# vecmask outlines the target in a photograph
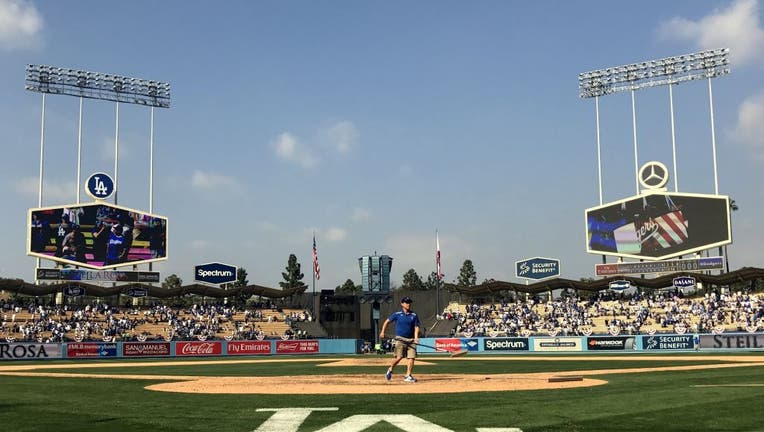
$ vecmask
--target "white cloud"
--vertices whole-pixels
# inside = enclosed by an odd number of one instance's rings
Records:
[[[131,145],[124,136],[120,137],[119,142],[119,148],[117,149],[115,145],[114,136],[109,137],[102,137],[99,153],[103,161],[113,163],[115,156],[115,151],[119,151],[119,162],[130,160],[132,154]]]
[[[764,91],[743,101],[738,110],[738,116],[737,123],[732,133],[734,139],[748,147],[756,159],[764,162]]]
[[[231,189],[240,189],[239,183],[232,177],[214,173],[195,170],[192,176],[191,185],[198,189],[208,190]]]
[[[64,182],[52,182],[44,179],[43,186],[43,205],[49,205],[46,203],[57,204],[63,204],[74,203],[76,199],[77,188],[74,181]],[[39,195],[39,177],[26,177],[15,182],[14,187],[15,191],[20,195],[30,198],[34,198],[36,200]]]
[[[194,240],[189,243],[189,247],[194,250],[197,251],[203,251],[208,249],[210,245],[211,244],[207,241],[203,240]]]
[[[328,241],[333,242],[337,242],[345,240],[347,236],[347,231],[341,228],[335,227],[330,227],[325,233],[323,237]]]
[[[370,219],[371,215],[370,211],[364,208],[360,207],[355,207],[351,215],[351,220],[355,222],[361,222],[366,221]]]
[[[341,121],[330,127],[325,132],[325,134],[331,147],[337,152],[341,154],[347,154],[352,148],[356,146],[359,138],[359,133],[353,123],[349,121]]]
[[[276,154],[279,158],[296,164],[304,168],[313,168],[317,163],[316,158],[312,155],[308,148],[303,145],[295,136],[287,132],[284,132],[278,136],[273,145]]]
[[[275,224],[271,222],[267,221],[256,221],[255,225],[257,229],[263,232],[274,232],[278,231],[278,226]]]
[[[35,48],[39,45],[41,33],[43,29],[43,21],[40,14],[34,5],[27,1],[23,0],[0,0],[0,49],[8,51],[20,49],[31,49]]]
[[[760,61],[761,53],[764,48],[764,31],[759,24],[759,9],[757,0],[738,0],[726,9],[716,9],[710,14],[696,21],[680,17],[676,17],[662,24],[659,28],[659,35],[665,39],[670,40],[688,41],[692,43],[700,50],[729,47],[731,63],[736,66],[755,61]]]

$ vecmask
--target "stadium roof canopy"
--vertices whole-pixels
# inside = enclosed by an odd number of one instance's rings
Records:
[[[488,295],[511,291],[534,294],[560,289],[570,289],[594,292],[608,289],[610,282],[617,280],[628,280],[632,285],[645,289],[658,289],[672,287],[674,278],[682,276],[692,276],[699,282],[706,286],[721,286],[764,279],[764,268],[745,267],[735,271],[717,275],[687,272],[679,272],[652,278],[617,276],[588,281],[573,280],[561,278],[550,279],[529,284],[500,281],[491,281],[469,287],[446,283],[443,289],[469,296]],[[20,279],[0,279],[0,290],[35,296],[42,296],[61,292],[66,287],[81,287],[85,289],[85,295],[103,297],[126,293],[135,288],[146,289],[146,296],[164,299],[192,294],[214,298],[219,298],[256,295],[272,299],[279,299],[302,294],[306,288],[277,289],[256,285],[226,289],[202,284],[194,284],[168,289],[155,285],[136,283],[129,283],[109,287],[77,281],[71,281],[42,285],[26,282]]]
[[[753,281],[759,279],[764,279],[764,268],[745,267],[738,270],[718,275],[713,275],[698,273],[679,272],[652,278],[647,278],[624,276],[616,276],[589,281],[579,281],[561,278],[550,279],[529,284],[499,281],[489,281],[475,286],[467,287],[454,284],[444,284],[444,288],[451,291],[470,296],[486,295],[508,291],[513,291],[534,294],[559,289],[571,289],[585,291],[598,291],[608,289],[611,281],[624,280],[630,281],[632,285],[645,289],[658,289],[672,287],[674,278],[682,276],[691,276],[706,286],[717,286],[730,285],[734,283]]]
[[[226,289],[218,287],[200,284],[194,284],[168,289],[160,286],[138,283],[130,283],[109,287],[77,281],[71,281],[42,285],[37,285],[18,279],[0,279],[0,290],[35,296],[42,296],[61,292],[66,287],[81,287],[85,289],[85,295],[100,297],[112,296],[123,293],[136,288],[145,289],[147,297],[163,298],[170,298],[193,294],[207,297],[218,298],[244,296],[248,297],[255,295],[273,299],[284,298],[304,293],[305,288],[277,289],[256,285]]]

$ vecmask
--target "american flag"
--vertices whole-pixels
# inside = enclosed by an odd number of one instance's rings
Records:
[[[313,239],[313,265],[314,275],[317,280],[320,280],[320,268],[318,260],[316,243],[315,236],[314,234]]]
[[[658,242],[663,248],[667,248],[681,244],[688,239],[688,222],[684,217],[682,212],[677,210],[657,217],[654,220],[659,227],[656,238]]]
[[[441,256],[439,244],[439,239],[437,229],[436,232],[436,256],[437,276],[437,280],[441,280],[443,276],[441,269]]]

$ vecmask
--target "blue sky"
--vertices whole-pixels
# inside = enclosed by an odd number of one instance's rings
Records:
[[[560,259],[563,278],[591,277],[601,256],[586,254],[584,209],[598,205],[594,100],[578,98],[577,80],[579,72],[729,46],[732,73],[713,82],[720,193],[732,196],[741,208],[733,217],[733,244],[729,249],[731,267],[762,266],[764,203],[761,187],[764,162],[764,35],[759,1],[642,1],[637,8],[619,2],[399,1],[230,1],[135,1],[121,5],[92,1],[0,0],[0,194],[6,219],[1,228],[0,276],[32,279],[36,259],[26,256],[26,210],[37,205],[41,96],[24,90],[25,64],[42,64],[171,82],[172,108],[156,111],[154,212],[169,217],[169,260],[153,267],[165,277],[173,272],[192,283],[194,264],[217,261],[247,268],[250,282],[276,287],[290,252],[296,254],[310,283],[312,232],[316,233],[322,276],[317,288],[333,288],[349,278],[361,282],[356,258],[376,252],[394,257],[393,276],[396,284],[410,267],[425,276],[434,270],[435,229],[439,229],[445,279],[455,280],[464,259],[473,260],[478,278],[516,281],[514,262],[534,255]],[[701,81],[675,87],[679,192],[714,193],[707,84]],[[45,206],[72,204],[76,196],[77,98],[51,95],[46,101]],[[630,95],[622,92],[600,100],[605,202],[635,194]],[[149,111],[143,106],[120,106],[119,205],[148,210]],[[639,164],[656,159],[672,167],[667,88],[637,91]],[[82,173],[113,172],[115,115],[113,102],[85,101]]]

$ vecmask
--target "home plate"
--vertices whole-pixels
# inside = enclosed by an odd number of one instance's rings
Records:
[[[553,376],[548,378],[548,382],[562,382],[579,381],[583,381],[583,376],[579,375],[569,375],[567,376]]]

